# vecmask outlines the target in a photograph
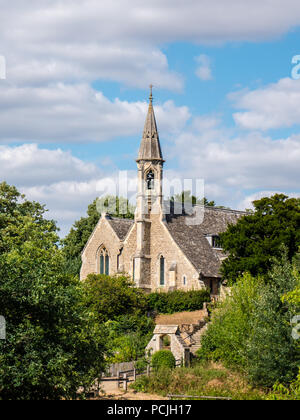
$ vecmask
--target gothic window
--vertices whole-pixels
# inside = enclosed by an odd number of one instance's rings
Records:
[[[160,258],[160,286],[164,286],[165,284],[165,259],[162,255]]]
[[[133,275],[132,278],[133,276],[133,281],[135,281],[135,258],[133,258]]]
[[[100,274],[104,274],[104,255],[101,254],[100,257]]]
[[[108,275],[109,275],[109,261],[110,263],[109,258],[109,257],[107,254],[105,257],[105,274]]]
[[[152,170],[150,170],[147,175],[147,189],[149,190],[153,190],[154,188],[154,174]]]
[[[187,284],[187,278],[184,274],[183,279],[183,285],[186,286]]]
[[[104,274],[109,275],[109,267],[110,261],[109,256],[106,249],[104,248],[102,248],[100,254],[100,274]]]

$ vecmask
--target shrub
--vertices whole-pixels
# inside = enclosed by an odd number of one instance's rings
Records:
[[[295,379],[300,360],[296,341],[292,336],[292,327],[290,321],[298,312],[296,307],[291,307],[286,300],[295,293],[297,282],[299,282],[299,274],[294,270],[288,259],[287,252],[283,251],[282,259],[274,262],[273,269],[269,272],[267,284],[254,278],[248,274],[238,281],[232,288],[232,293],[217,308],[214,312],[206,334],[202,337],[202,347],[197,354],[201,357],[207,359],[220,360],[229,366],[243,369],[253,384],[270,388],[276,383],[286,385]],[[285,300],[282,295],[286,295]]]
[[[138,315],[146,313],[147,309],[147,302],[145,293],[141,290],[135,287],[134,283],[126,277],[122,276],[118,276],[112,277],[104,275],[90,274],[83,283],[86,291],[86,303],[87,305],[95,315],[100,322],[105,322],[109,320],[114,320],[123,315]]]
[[[164,293],[152,293],[147,296],[148,307],[149,311],[154,311],[159,313],[168,314],[172,314],[177,312],[201,310],[203,307],[204,302],[210,302],[210,295],[207,289],[202,290],[183,291],[177,290],[172,292]]]
[[[297,374],[300,361],[299,354],[297,347],[297,341],[292,338],[292,330],[291,319],[298,314],[297,310],[289,305],[282,297],[295,289],[298,281],[298,275],[293,269],[287,258],[287,253],[284,253],[281,261],[277,261],[269,275],[270,279],[267,286],[264,287],[257,302],[253,318],[251,323],[253,331],[247,346],[248,374],[254,383],[262,386],[271,387],[277,382],[287,385],[294,380]]]
[[[260,281],[248,274],[246,274],[235,283],[231,290],[231,294],[227,296],[225,300],[218,305],[212,314],[212,322],[208,325],[208,329],[202,340],[202,346],[197,354],[200,358],[217,361],[220,360],[230,366],[237,366],[242,367],[246,365],[245,348],[247,340],[251,334],[252,330],[251,325],[251,319],[253,315],[255,305],[255,301],[259,293],[261,285]]]
[[[175,368],[176,364],[176,361],[174,356],[171,351],[167,350],[161,350],[153,354],[151,362],[152,362],[152,366],[156,371],[162,368]]]

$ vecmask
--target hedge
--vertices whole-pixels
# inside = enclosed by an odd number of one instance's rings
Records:
[[[148,310],[153,311],[164,314],[172,314],[178,312],[199,310],[203,309],[203,304],[210,301],[210,296],[209,292],[205,289],[201,290],[183,291],[178,290],[171,292],[166,293],[164,292],[159,293],[157,292],[147,295]]]

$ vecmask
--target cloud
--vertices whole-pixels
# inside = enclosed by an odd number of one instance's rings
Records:
[[[270,197],[276,194],[282,194],[282,193],[290,197],[300,198],[300,192],[291,192],[287,193],[283,191],[261,191],[256,193],[255,193],[248,196],[244,198],[238,206],[237,208],[242,210],[247,209],[254,209],[253,202],[253,201],[258,200],[264,197]]]
[[[7,143],[8,141],[29,142],[35,141],[40,143],[45,142],[96,142],[108,140],[115,137],[141,134],[147,110],[147,102],[129,102],[116,99],[112,102],[100,92],[96,91],[87,84],[67,84],[59,83],[51,86],[31,87],[19,87],[6,84],[0,86],[0,124],[1,128],[0,141]],[[159,105],[154,106],[160,122],[161,133],[173,133],[181,129],[190,117],[188,108],[184,106],[178,107],[171,100]]]
[[[288,78],[284,78],[275,83],[269,85],[265,87],[251,91],[243,91],[230,94],[229,97],[234,103],[235,107],[245,109],[246,111],[237,112],[233,114],[236,124],[245,129],[256,130],[265,130],[286,127],[290,127],[296,124],[300,124],[300,80],[295,80]]]
[[[196,70],[196,74],[201,80],[206,81],[211,80],[213,79],[212,74],[210,58],[207,55],[203,54],[195,58],[199,66],[198,67]]]
[[[7,71],[9,80],[15,84],[35,85],[62,82],[78,82],[96,80],[111,80],[130,86],[141,88],[153,83],[157,87],[180,91],[183,87],[182,77],[169,69],[167,58],[161,49],[161,45],[174,42],[194,42],[202,44],[216,44],[235,41],[265,41],[284,34],[300,24],[300,5],[298,0],[253,0],[249,2],[245,0],[186,0],[154,0],[150,3],[144,0],[83,0],[79,2],[75,0],[34,0],[29,3],[27,0],[15,0],[13,4],[7,3],[1,7],[0,25],[1,53],[6,56],[8,67]]]
[[[227,130],[219,124],[218,120],[211,116],[196,118],[190,128],[175,138],[173,145],[169,145],[169,153],[179,158],[179,172],[186,177],[205,179],[206,196],[210,199],[215,199],[220,204],[237,207],[247,194],[254,191],[299,191],[299,184],[300,170],[299,166],[300,158],[300,135],[295,135],[285,138],[273,139],[254,132],[241,136],[234,131]]]
[[[60,149],[52,150],[39,148],[37,144],[25,144],[18,147],[0,146],[0,179],[5,180],[12,184],[16,184],[24,186],[34,186],[50,184],[63,180],[68,181],[79,181],[103,175],[103,171],[95,165],[90,163],[84,162],[76,157],[72,156],[71,152],[65,152]]]

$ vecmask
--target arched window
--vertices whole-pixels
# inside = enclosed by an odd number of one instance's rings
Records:
[[[133,277],[133,283],[135,280],[135,258],[133,258],[133,264],[132,262],[133,266],[133,268],[132,266],[133,270],[132,272],[133,274],[132,279]]]
[[[154,174],[152,170],[150,170],[147,175],[147,189],[149,190],[153,190],[154,188]]]
[[[106,249],[104,248],[102,248],[100,252],[100,274],[104,274],[109,275],[109,267],[110,261],[109,256]]]
[[[160,258],[160,286],[164,286],[165,284],[165,259],[162,255]]]
[[[187,284],[187,279],[186,275],[183,275],[183,285],[186,286]]]
[[[108,275],[109,275],[109,266],[110,260],[109,262],[109,257],[107,254],[105,257],[105,274]]]

